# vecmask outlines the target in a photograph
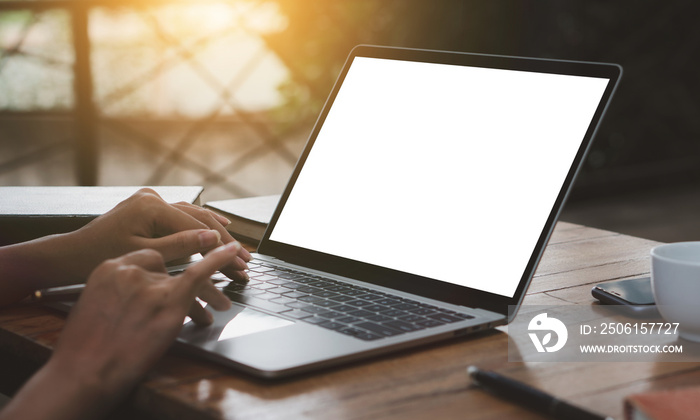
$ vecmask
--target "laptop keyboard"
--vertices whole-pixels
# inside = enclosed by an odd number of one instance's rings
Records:
[[[473,318],[473,316],[367,288],[254,260],[248,263],[250,280],[246,281],[232,281],[222,275],[215,275],[214,280],[224,280],[216,285],[233,301],[326,328],[350,336],[363,340],[370,341],[434,327]]]

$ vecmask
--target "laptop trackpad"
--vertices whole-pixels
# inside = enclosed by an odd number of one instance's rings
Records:
[[[230,310],[223,312],[213,311],[214,323],[207,327],[198,326],[191,322],[186,323],[177,341],[191,346],[191,350],[222,363],[244,368],[257,374],[272,377],[289,370],[350,354],[362,350],[367,350],[368,343],[332,331],[302,322],[295,322],[280,318],[234,304]]]
[[[211,326],[203,327],[195,325],[192,321],[188,320],[185,324],[179,337],[180,341],[182,341],[204,347],[208,347],[220,341],[292,325],[294,322],[260,312],[253,309],[242,307],[234,304],[230,310],[221,312],[216,311],[212,311],[214,321]]]

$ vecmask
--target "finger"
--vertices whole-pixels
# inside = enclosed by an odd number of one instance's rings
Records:
[[[165,261],[171,261],[182,257],[209,250],[217,246],[220,242],[220,235],[217,230],[203,229],[193,229],[184,231],[157,238],[142,238],[142,245],[151,248],[159,250],[162,254]]]
[[[116,259],[118,263],[126,265],[135,265],[143,268],[149,271],[158,272],[166,272],[166,270],[163,256],[158,252],[152,249],[142,249],[124,255]]]
[[[229,219],[209,209],[204,209],[207,211],[222,225],[225,226],[229,225],[231,222]]]
[[[238,271],[247,270],[248,268],[248,264],[241,258],[240,253],[233,259],[233,261],[232,262],[224,267],[221,268],[222,272],[225,270],[234,271]]]
[[[192,320],[195,324],[203,326],[211,325],[213,323],[213,319],[212,314],[200,305],[200,303],[195,300],[192,304],[189,311],[188,315]]]
[[[245,281],[249,280],[249,276],[247,272],[240,268],[236,266],[232,265],[227,265],[229,266],[222,267],[220,270],[224,275],[233,280],[241,280]]]
[[[165,205],[158,209],[157,217],[154,217],[156,228],[156,232],[163,236],[186,230],[199,229],[211,229],[211,227],[202,221],[194,217],[187,212],[183,211],[183,206],[180,204],[175,204],[171,205],[163,202]]]
[[[211,228],[219,230],[222,235],[222,242],[227,243],[234,239],[230,235],[223,226],[230,223],[228,219],[221,217],[224,222],[220,221],[218,215],[210,210],[185,202],[180,202],[172,205],[172,206],[189,215],[200,222],[205,224]]]
[[[231,300],[227,297],[215,286],[211,282],[207,282],[200,290],[198,297],[209,304],[214,310],[220,311],[224,311],[230,309],[231,305]]]
[[[141,187],[137,192],[133,194],[134,196],[139,195],[143,195],[145,194],[152,195],[161,199],[163,198],[156,192],[156,191],[151,188],[147,187]]]
[[[245,262],[249,262],[252,261],[253,258],[249,251],[242,247],[240,252],[238,253]]]
[[[210,283],[209,278],[222,267],[228,265],[235,259],[240,248],[240,244],[236,242],[231,243],[217,248],[209,253],[201,260],[195,264],[193,264],[182,274],[173,278],[180,280],[175,282],[174,294],[184,300],[191,300],[203,290]]]
[[[213,229],[217,230],[221,235],[222,244],[233,242],[235,240],[224,226],[231,222],[224,218],[227,223],[221,223],[216,219],[217,214],[209,210],[187,203],[178,203],[173,205],[173,206],[186,213]],[[246,249],[241,248],[240,255],[244,261],[248,261],[252,260],[252,257]]]
[[[218,247],[210,252],[201,260],[189,267],[183,275],[188,276],[193,281],[206,278],[207,279],[217,271],[222,268],[230,264],[235,264],[241,247],[240,243],[236,242],[231,242],[231,243]]]
[[[135,201],[143,200],[147,196],[151,196],[148,198],[154,198],[158,200],[154,200],[161,203],[166,203],[162,198],[157,192],[150,188],[142,188],[137,191],[125,200],[121,201],[116,207],[123,207],[128,206]]]

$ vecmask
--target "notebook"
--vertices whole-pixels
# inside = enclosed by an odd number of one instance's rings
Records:
[[[352,50],[318,119],[250,265],[249,283],[234,282],[218,275],[217,284],[235,303],[229,312],[215,312],[214,325],[202,328],[186,322],[178,339],[179,346],[259,377],[275,379],[488,329],[509,322],[516,314],[507,308],[520,305],[574,179],[622,73],[618,65],[358,45]]]

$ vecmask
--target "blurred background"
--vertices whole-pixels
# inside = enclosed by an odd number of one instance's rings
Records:
[[[700,3],[673,0],[665,2],[541,0],[325,0],[127,1],[105,0],[0,0],[0,185],[204,185],[203,201],[280,193],[350,48],[362,43],[409,47],[619,63],[625,68],[622,81],[561,219],[662,241],[700,240],[700,183],[700,82],[695,65],[700,62],[700,27],[696,24]]]

